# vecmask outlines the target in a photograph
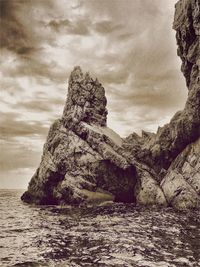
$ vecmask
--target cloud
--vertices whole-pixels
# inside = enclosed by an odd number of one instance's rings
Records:
[[[47,25],[51,27],[52,29],[58,32],[62,28],[68,27],[70,25],[70,21],[67,19],[62,20],[58,21],[60,20],[51,20]]]
[[[109,34],[114,32],[120,29],[122,29],[123,26],[119,24],[113,24],[113,22],[108,20],[103,20],[105,21],[96,22],[93,26],[93,27],[96,31],[97,32],[101,34]]]
[[[57,32],[63,32],[64,34],[81,35],[89,35],[90,31],[88,25],[89,24],[88,20],[79,18],[77,21],[71,21],[67,19],[56,20],[52,20],[46,25],[48,26],[53,30]]]
[[[43,126],[42,122],[28,121],[30,122],[21,121],[19,120],[20,116],[20,114],[11,112],[6,112],[8,113],[3,113],[1,114],[0,123],[0,134],[1,132],[0,138],[4,140],[9,140],[16,137],[22,136],[31,136],[38,135],[45,136],[47,133],[47,128]]]
[[[40,44],[41,36],[35,35],[35,31],[34,27],[39,25],[39,21],[34,18],[34,14],[38,7],[42,10],[53,7],[52,0],[39,1],[39,0],[32,1],[20,0],[0,0],[1,20],[1,25],[0,23],[1,31],[1,48],[5,48],[19,55],[30,55],[37,50]],[[31,23],[29,22],[31,18]]]
[[[19,103],[17,104],[21,107],[25,108],[25,109],[34,111],[35,110],[41,112],[51,112],[52,108],[51,103],[47,102],[47,100],[41,101],[40,99],[39,101],[35,99],[35,100],[28,101]]]
[[[19,5],[22,4],[22,1],[7,1],[3,0],[5,1],[0,1],[1,19],[1,47],[5,47],[8,49],[17,53],[21,53],[23,50],[29,52],[32,50],[31,44],[30,43],[26,32],[25,31],[23,26],[17,18],[15,14],[15,10],[18,9]]]
[[[58,83],[64,81],[63,76],[64,74],[62,69],[56,66],[56,62],[47,59],[49,58],[45,54],[45,49],[42,47],[52,42],[52,36],[42,23],[40,19],[47,10],[51,11],[54,6],[52,0],[39,1],[39,0],[34,1],[18,0],[13,1],[11,0],[2,0],[0,3],[2,17],[0,27],[1,25],[1,43],[0,41],[2,52],[2,73],[4,77],[23,77],[21,76],[29,77],[44,77]],[[10,64],[5,65],[8,61],[7,58],[12,58]]]
[[[1,144],[1,148],[4,153],[0,155],[0,163],[1,171],[6,171],[15,170],[23,167],[28,168],[35,167],[35,165],[39,163],[41,151],[37,151],[33,150],[29,143],[25,144],[19,143],[19,141],[9,141],[2,143]],[[37,141],[37,139],[34,140]],[[0,183],[1,185],[1,180]]]
[[[65,71],[57,66],[55,61],[52,61],[46,62],[39,57],[37,54],[36,58],[25,58],[18,60],[16,66],[9,71],[7,74],[6,70],[7,71],[5,68],[5,72],[3,69],[3,74],[7,76],[8,75],[12,75],[12,77],[18,77],[27,76],[37,78],[39,79],[41,77],[46,78],[57,83],[58,84],[63,82],[66,81],[66,75]]]

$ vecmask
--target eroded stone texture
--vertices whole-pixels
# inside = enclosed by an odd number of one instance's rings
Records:
[[[197,139],[200,135],[200,34],[199,36],[200,23],[199,0],[181,0],[177,3],[173,27],[177,31],[176,36],[178,47],[178,54],[182,60],[182,71],[186,79],[189,91],[188,92],[188,98],[184,110],[176,113],[169,123],[164,126],[159,128],[156,134],[142,136],[135,147],[134,140],[135,137],[131,135],[125,142],[125,146],[136,158],[152,167],[158,173],[163,169],[167,170],[171,163],[186,146]]]
[[[82,121],[91,124],[102,126],[106,126],[106,122],[107,112],[106,105],[107,101],[105,95],[105,91],[101,84],[96,80],[98,79],[94,80],[90,77],[89,73],[83,74],[81,69],[79,66],[75,67],[70,76],[69,80],[68,95],[66,104],[64,109],[63,116],[63,120],[65,125],[69,128],[77,124]]]
[[[159,128],[156,134],[152,134],[144,132],[141,137],[133,133],[124,140],[123,146],[125,151],[129,153],[129,157],[142,164],[146,164],[151,170],[151,178],[154,170],[153,178],[163,185],[161,187],[169,204],[177,208],[194,208],[199,206],[198,188],[194,185],[199,184],[200,178],[200,171],[197,166],[191,167],[184,156],[186,152],[181,151],[190,151],[191,143],[195,142],[200,136],[200,4],[199,0],[180,0],[176,5],[176,9],[173,27],[176,31],[176,36],[178,47],[178,54],[182,61],[182,65],[181,69],[185,77],[188,88],[188,98],[185,105],[184,110],[177,112],[173,117],[169,123],[164,126]],[[143,198],[149,199],[148,195],[149,191],[148,186],[150,178],[138,188],[138,196],[142,193]],[[199,145],[197,148],[198,152],[196,155],[196,160],[199,161],[200,153]],[[183,165],[182,171],[176,165],[181,161]],[[194,158],[194,152],[192,149],[189,156]],[[147,177],[147,173],[143,173],[142,178]],[[153,189],[151,196],[156,192]]]
[[[168,201],[170,205],[179,209],[192,208],[197,207],[195,208],[200,208],[200,155],[199,157],[200,149],[200,138],[196,142],[189,145],[183,150],[173,162],[170,167],[166,175],[162,181],[161,186]]]
[[[50,129],[44,148],[42,159],[38,169],[32,178],[29,185],[28,190],[21,198],[27,202],[41,204],[78,204],[86,202],[99,202],[106,200],[112,200],[126,202],[135,202],[134,189],[136,182],[136,169],[122,153],[120,149],[122,142],[122,138],[106,126],[106,117],[107,113],[106,106],[106,101],[104,89],[100,83],[96,80],[94,81],[87,73],[84,75],[79,67],[75,67],[70,76],[69,82],[68,95],[62,118],[54,122]]]
[[[147,169],[145,169],[143,165],[137,168],[137,174],[138,174],[137,178],[137,183],[135,189],[136,202],[140,205],[144,205],[148,206],[150,205],[163,206],[167,206],[167,201],[162,189],[159,184],[155,179],[156,175],[154,174],[153,176],[152,172]]]

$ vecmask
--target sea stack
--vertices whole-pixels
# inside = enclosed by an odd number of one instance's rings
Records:
[[[50,128],[44,148],[40,165],[30,182],[27,191],[22,195],[22,200],[29,203],[42,204],[64,204],[77,205],[87,203],[94,204],[109,200],[123,202],[129,202],[141,205],[149,205],[170,206],[176,209],[199,208],[200,204],[200,22],[200,0],[179,0],[176,6],[173,28],[175,29],[179,55],[182,61],[181,69],[185,77],[188,90],[188,97],[184,109],[176,113],[169,123],[158,129],[157,133],[150,133],[143,131],[141,137],[134,133],[124,139],[107,127],[107,115],[105,90],[99,81],[90,77],[89,73],[84,74],[80,67],[75,67],[71,74],[69,79],[68,94],[62,117],[53,123]]]
[[[42,159],[39,167],[30,182],[27,193],[26,191],[21,199],[29,203],[44,204],[78,204],[86,202],[97,203],[103,201],[111,200],[116,201],[131,202],[135,202],[134,189],[136,182],[136,170],[120,150],[122,143],[120,136],[106,126],[107,113],[106,104],[105,91],[103,87],[97,79],[92,79],[88,73],[84,74],[78,65],[72,72],[69,79],[68,95],[64,109],[62,118],[54,122],[50,129],[44,148]]]

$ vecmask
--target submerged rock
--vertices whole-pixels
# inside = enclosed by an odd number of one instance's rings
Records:
[[[107,201],[134,202],[141,205],[151,205],[172,206],[178,209],[193,208],[200,208],[200,99],[200,23],[199,0],[180,0],[176,5],[176,9],[173,28],[177,31],[176,36],[178,47],[178,54],[182,60],[182,69],[188,88],[188,98],[183,110],[176,113],[169,123],[159,128],[156,134],[143,131],[141,137],[134,133],[122,140],[120,136],[107,127],[106,121],[107,115],[105,91],[100,82],[91,78],[88,72],[84,75],[80,67],[75,67],[70,76],[67,99],[64,109],[62,118],[54,122],[50,129],[44,148],[40,165],[30,182],[27,190],[22,197],[22,201],[39,204],[67,204],[98,203]]]

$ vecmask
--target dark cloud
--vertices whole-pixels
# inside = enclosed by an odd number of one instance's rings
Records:
[[[101,21],[94,24],[93,26],[96,31],[101,34],[109,34],[114,32],[123,28],[123,26],[119,24],[114,24],[112,21],[106,20],[102,21]]]
[[[2,48],[6,48],[19,54],[27,54],[31,53],[34,49],[29,35],[26,31],[23,24],[21,23],[16,14],[22,5],[26,4],[26,1],[22,0],[17,0],[13,1],[9,0],[2,0],[1,2],[0,0],[1,20],[0,26],[1,36],[1,40],[0,44]]]
[[[58,83],[56,84],[63,83],[66,81],[66,71],[57,66],[57,62],[56,62],[52,60],[49,62],[45,62],[44,63],[42,54],[37,53],[34,59],[33,55],[31,58],[27,56],[16,60],[13,65],[12,68],[6,67],[8,68],[2,68],[2,72],[5,77],[33,77],[39,81],[40,83],[40,78],[46,78],[53,82]]]
[[[118,37],[118,42],[119,40],[124,42],[125,41],[131,40],[129,39],[133,37],[133,33],[129,32],[131,33],[122,33],[118,34],[117,39]]]
[[[164,5],[164,0],[133,0],[135,1],[129,0],[103,0],[99,1],[84,1],[84,3],[88,8],[88,12],[92,13],[93,16],[99,17],[103,20],[102,18],[108,17],[113,20],[117,24],[121,24],[131,26],[132,30],[137,30],[138,32],[142,29],[144,25],[147,27],[152,24],[155,20],[157,20],[159,15],[162,11],[161,10],[161,5],[165,6]],[[150,21],[149,25],[145,23]]]
[[[20,57],[28,56],[31,57],[33,53],[38,53],[42,48],[42,44],[47,41],[52,41],[51,36],[47,37],[44,33],[41,22],[37,16],[38,11],[43,12],[54,9],[54,1],[50,0],[46,0],[42,1],[38,0],[0,0],[0,11],[1,15],[0,32],[1,32],[0,39],[1,37],[0,45],[1,49],[6,49],[16,54]]]
[[[31,9],[32,1],[30,0],[26,1],[26,0],[0,0],[1,20],[0,26],[1,36],[0,34],[1,40],[0,44],[1,48],[5,48],[19,55],[30,55],[38,49],[38,41],[36,37],[33,32],[30,22],[30,18],[32,20],[34,25],[34,17],[26,17],[27,21],[23,19],[25,12],[31,13]],[[38,0],[34,3],[38,3]],[[42,1],[47,3],[48,1]]]
[[[80,18],[76,21],[72,21],[67,19],[57,20],[52,20],[46,25],[48,26],[52,29],[57,32],[63,32],[64,34],[81,35],[89,35],[90,32],[89,25],[90,22],[86,19],[80,19]]]
[[[67,19],[63,20],[51,20],[47,25],[52,28],[52,29],[56,31],[60,31],[61,28],[64,28],[70,26],[71,22],[70,24],[70,21]]]
[[[58,83],[66,80],[65,75],[61,69],[56,67],[56,63],[53,61],[49,62],[45,62],[46,55],[44,53],[43,45],[52,42],[52,35],[47,35],[42,27],[41,22],[35,15],[39,10],[44,12],[50,10],[54,7],[52,0],[47,0],[43,1],[37,0],[34,1],[30,0],[0,0],[1,14],[1,22],[0,27],[1,35],[1,41],[0,43],[2,51],[2,55],[5,55],[4,60],[4,63],[10,55],[8,53],[9,51],[15,54],[17,58],[13,58],[12,65],[2,66],[2,74],[6,77],[34,77],[40,79],[40,77],[44,77],[50,80]]]

